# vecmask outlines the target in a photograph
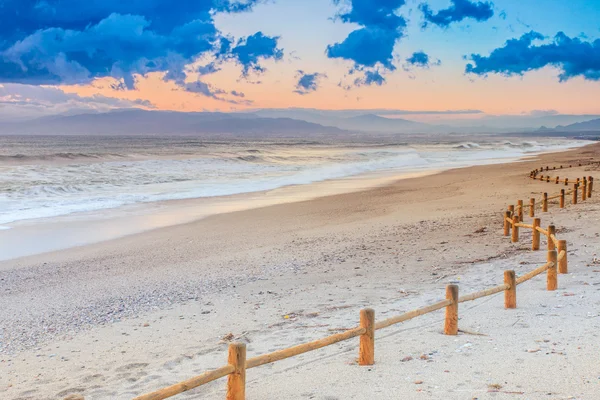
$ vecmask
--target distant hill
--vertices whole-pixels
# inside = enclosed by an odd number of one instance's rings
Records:
[[[575,131],[579,132],[586,131],[600,132],[600,117],[599,119],[595,119],[588,121],[576,123],[565,126],[557,126],[554,130],[570,131],[568,132]]]
[[[23,122],[0,124],[0,134],[59,135],[177,135],[226,134],[251,136],[262,134],[276,134],[285,136],[289,135],[336,134],[345,133],[341,129],[334,127],[328,127],[305,121],[288,118],[266,118],[248,113],[228,113],[151,111],[135,109],[137,110],[114,111],[106,113],[82,114],[70,116],[57,116],[45,117]]]

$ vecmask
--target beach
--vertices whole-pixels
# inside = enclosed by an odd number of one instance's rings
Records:
[[[10,399],[56,399],[79,393],[87,399],[128,399],[224,365],[230,340],[247,342],[249,357],[316,339],[357,325],[360,308],[373,307],[379,320],[444,298],[444,285],[457,280],[462,294],[500,284],[504,269],[525,273],[547,261],[545,251],[531,252],[527,233],[517,245],[502,235],[502,211],[519,199],[540,198],[543,192],[554,194],[564,187],[529,179],[529,171],[544,165],[556,166],[599,160],[600,145],[594,144],[574,150],[538,156],[532,160],[454,169],[431,175],[400,180],[364,190],[209,216],[193,222],[160,228],[107,241],[0,262],[0,338],[0,397]],[[468,399],[594,399],[599,390],[600,266],[599,256],[600,216],[599,197],[595,192],[593,198],[561,210],[555,205],[541,215],[543,227],[554,222],[561,237],[569,241],[570,274],[559,277],[559,291],[547,293],[542,275],[520,288],[517,310],[504,310],[502,293],[461,307],[459,328],[486,336],[462,333],[455,337],[441,335],[443,319],[441,311],[383,330],[376,340],[376,365],[368,368],[356,366],[357,339],[248,371],[248,398],[333,399],[395,398]],[[179,396],[185,398],[224,399],[225,380],[219,380]],[[584,166],[552,172],[552,176],[580,177],[598,174],[597,167]]]

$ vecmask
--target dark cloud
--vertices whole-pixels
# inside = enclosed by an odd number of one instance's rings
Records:
[[[228,57],[237,61],[242,67],[244,76],[248,74],[251,70],[259,73],[264,72],[264,68],[258,63],[262,60],[267,59],[281,60],[283,57],[283,50],[277,47],[278,43],[279,37],[270,37],[265,35],[261,32],[258,32],[253,35],[239,40],[235,46],[231,48]]]
[[[422,51],[418,51],[413,53],[410,57],[406,59],[408,66],[411,66],[424,68],[428,68],[432,65],[441,65],[441,61],[437,60],[433,61],[428,54]]]
[[[201,0],[176,2],[164,0],[105,0],[101,1],[55,0],[36,1],[30,0],[4,0],[0,17],[0,81],[35,84],[65,84],[86,83],[98,77],[114,77],[130,89],[134,87],[134,75],[152,72],[166,72],[165,79],[172,80],[182,85],[186,77],[185,67],[201,55],[231,56],[239,61],[245,69],[261,70],[257,59],[269,58],[267,52],[253,58],[251,48],[257,38],[267,40],[261,33],[242,40],[246,46],[238,44],[237,48],[230,48],[231,40],[224,37],[214,25],[213,15],[220,12],[227,13],[246,11],[262,0]]]
[[[368,70],[364,72],[364,77],[356,79],[354,83],[357,86],[368,85],[366,86],[374,85],[381,86],[386,82],[385,78],[381,75],[379,71],[375,70]]]
[[[297,73],[298,81],[294,92],[303,95],[316,91],[318,89],[319,79],[325,77],[325,74],[317,73],[308,74],[301,70],[298,70]]]
[[[243,98],[246,96],[244,94],[236,91],[228,92],[224,90],[214,87],[214,86],[199,80],[193,82],[188,82],[183,85],[185,91],[198,94],[207,97],[212,98],[216,100],[225,102],[233,104],[243,104],[248,105],[253,103],[249,100],[241,100],[229,99],[224,96],[231,95],[239,98]]]
[[[488,57],[473,53],[470,58],[473,62],[466,65],[466,72],[478,75],[486,75],[490,73],[496,73],[508,76],[515,75],[522,75],[526,72],[543,68],[547,66],[554,66],[560,70],[559,79],[565,81],[574,77],[583,77],[584,79],[596,81],[600,80],[600,38],[592,42],[583,41],[578,38],[570,38],[562,32],[557,33],[551,43],[535,45],[533,41],[541,41],[546,38],[538,32],[531,31],[516,39],[508,40],[503,47],[494,49]]]
[[[419,7],[423,13],[425,21],[422,26],[424,28],[430,23],[434,24],[440,27],[445,28],[454,22],[459,22],[467,18],[471,18],[480,22],[488,20],[494,15],[493,6],[492,2],[477,2],[469,0],[451,0],[451,6],[445,9],[441,9],[435,14],[426,3],[422,3]]]
[[[395,12],[405,4],[405,0],[350,0],[348,9],[344,12],[340,12],[337,17],[343,22],[357,24],[362,26],[349,34],[344,41],[327,46],[326,54],[330,58],[341,58],[354,62],[354,71],[364,71],[364,77],[356,79],[363,84],[381,84],[386,80],[374,69],[379,66],[388,70],[394,70],[393,59],[393,50],[396,43],[404,34],[406,26],[406,20]],[[335,4],[340,4],[341,0],[337,0]]]

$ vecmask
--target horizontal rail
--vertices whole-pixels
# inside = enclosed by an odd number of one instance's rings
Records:
[[[558,254],[557,261],[561,261],[566,255],[566,254],[565,250],[563,250]]]
[[[426,314],[440,309],[448,306],[452,304],[452,300],[448,299],[447,300],[443,300],[428,306],[411,311],[398,316],[389,318],[376,323],[375,326],[375,330],[383,329],[392,325],[409,320],[418,316]]]
[[[459,297],[459,303],[475,300],[479,298],[489,296],[510,289],[510,284],[502,284],[497,286],[487,289],[470,294]]]
[[[553,242],[556,247],[558,247],[559,243],[559,241],[554,234],[550,235],[549,237]]]
[[[536,230],[541,233],[547,236],[549,235],[549,232],[546,230],[540,227],[536,227]]]
[[[516,279],[517,285],[527,281],[540,274],[544,272],[549,268],[553,267],[555,263],[551,262],[548,262],[542,266],[520,277]]]
[[[332,335],[325,338],[277,351],[248,359],[246,363],[246,368],[253,368],[301,354],[314,350],[342,341],[362,335],[366,332],[366,328],[357,327],[344,332]]]
[[[533,229],[533,225],[530,224],[518,223],[516,224],[515,225],[515,226],[520,227],[526,228]]]
[[[195,377],[156,391],[136,397],[132,400],[160,400],[165,399],[192,389],[228,375],[235,371],[233,365],[229,365],[210,371],[208,371]]]

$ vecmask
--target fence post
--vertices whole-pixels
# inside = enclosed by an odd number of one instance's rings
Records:
[[[514,270],[505,270],[504,273],[504,283],[510,286],[505,291],[505,309],[513,309],[517,307],[516,288],[517,290],[516,276]]]
[[[583,178],[582,189],[582,199],[584,202],[587,198],[587,178],[585,177]]]
[[[559,240],[558,248],[557,251],[559,255],[563,250],[564,252],[564,256],[559,262],[558,268],[558,272],[561,274],[567,274],[568,272],[567,250],[567,241],[565,240]]]
[[[525,219],[522,217],[524,217],[523,213],[524,213],[523,207],[524,203],[523,200],[518,200],[517,205],[518,203],[518,210],[519,222],[521,222]]]
[[[535,198],[530,198],[529,216],[532,217],[536,216],[535,215]]]
[[[444,333],[447,335],[458,335],[458,303],[459,297],[458,292],[459,290],[458,285],[451,284],[446,286],[446,299],[452,300],[452,304],[451,304],[446,307],[445,318]]]
[[[505,211],[504,216],[504,236],[509,236],[510,224],[510,222],[506,219],[511,219],[511,215],[510,211]]]
[[[548,193],[546,192],[543,193],[542,207],[542,211],[544,212],[548,212]]]
[[[577,204],[578,196],[578,184],[575,184],[574,186],[572,199],[572,203],[575,205]]]
[[[565,190],[563,189],[561,189],[560,202],[560,208],[564,208],[565,206]]]
[[[541,225],[541,219],[539,218],[535,218],[533,222],[532,237],[532,250],[536,251],[540,249],[540,232],[535,228],[539,228]]]
[[[549,250],[547,256],[547,261],[553,263],[553,266],[549,267],[547,271],[547,290],[552,291],[556,290],[558,286],[557,283],[557,250]]]
[[[565,178],[565,186],[568,186],[568,178]]]
[[[512,237],[511,239],[513,243],[514,243],[518,242],[519,238],[519,228],[517,225],[518,222],[519,224],[518,216],[513,216],[512,222],[513,220],[512,227]]]
[[[511,219],[514,215],[514,211],[515,209],[514,205],[509,205],[508,208],[508,210],[511,214]]]
[[[588,179],[588,196],[586,197],[591,198],[592,196],[593,178],[591,175]]]
[[[557,175],[556,179],[556,183],[558,186],[559,182],[559,178]]]
[[[365,328],[366,332],[360,336],[359,353],[359,357],[358,362],[361,366],[374,364],[374,350],[375,328],[375,313],[373,309],[368,308],[360,310],[360,327]]]
[[[549,183],[550,181],[550,176],[548,175],[546,179],[546,182]]]
[[[556,231],[555,225],[549,225],[547,231],[548,229],[548,240],[547,242],[548,250],[555,250],[556,247],[555,246],[554,242],[551,237],[553,235],[555,235]]]
[[[226,400],[245,400],[246,357],[246,345],[243,343],[231,343],[229,347],[228,363],[234,367],[234,370],[228,377],[227,391]]]

